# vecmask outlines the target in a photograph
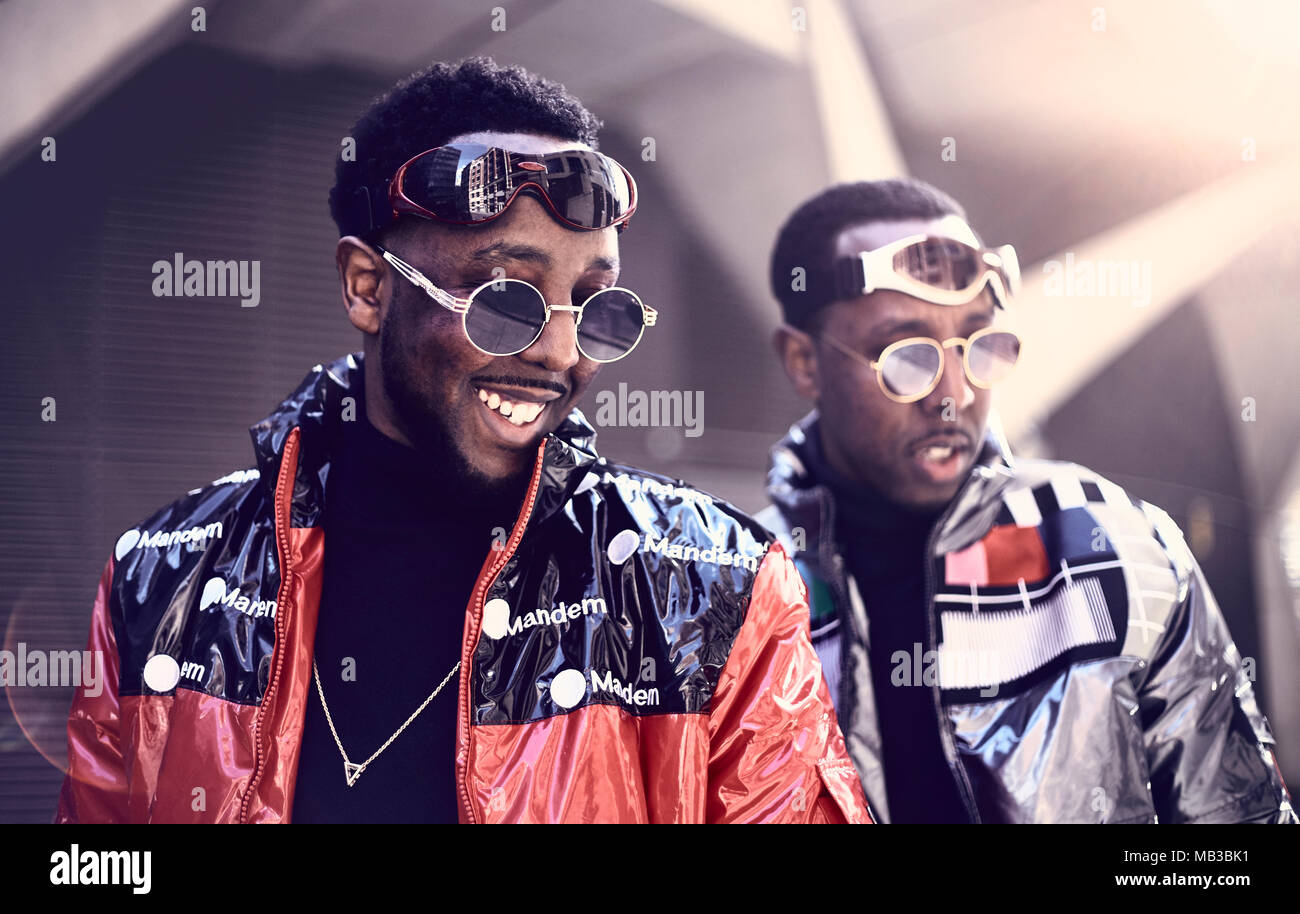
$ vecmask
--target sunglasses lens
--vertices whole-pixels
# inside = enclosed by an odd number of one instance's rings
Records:
[[[897,396],[908,397],[916,396],[927,389],[938,375],[941,364],[941,353],[937,347],[926,343],[914,343],[896,349],[886,357],[881,366],[881,374],[886,387]]]
[[[608,362],[624,356],[638,343],[644,328],[644,311],[641,301],[633,292],[619,288],[610,288],[597,293],[586,302],[577,328],[578,346],[589,359],[601,362]]]
[[[974,341],[970,348],[968,362],[973,380],[988,387],[1006,378],[1018,360],[1020,341],[1014,333],[998,331],[986,334]]]
[[[465,315],[465,330],[470,340],[481,349],[492,354],[505,355],[517,353],[528,347],[538,337],[545,322],[545,306],[539,292],[532,286],[521,281],[505,279],[483,286],[473,294],[471,304]]]
[[[410,201],[447,221],[463,223],[481,222],[501,214],[519,189],[545,197],[561,217],[584,228],[598,228],[610,225],[630,209],[631,191],[623,171],[614,160],[599,153],[575,150],[544,154],[523,154],[476,144],[439,147],[418,157],[406,168],[400,190]]]

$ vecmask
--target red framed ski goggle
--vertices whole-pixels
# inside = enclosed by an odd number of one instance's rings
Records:
[[[446,223],[468,225],[487,223],[501,216],[521,193],[528,193],[543,203],[558,222],[572,230],[593,231],[615,226],[621,232],[637,207],[637,189],[631,174],[613,158],[592,150],[572,149],[546,153],[521,153],[470,142],[427,149],[405,162],[384,188],[358,188],[354,193],[348,219],[360,229],[350,233],[365,235],[390,223],[404,213]]]

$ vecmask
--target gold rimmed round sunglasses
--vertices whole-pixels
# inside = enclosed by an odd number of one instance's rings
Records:
[[[965,338],[955,337],[942,341],[927,337],[912,337],[894,342],[883,349],[878,359],[872,360],[832,337],[821,333],[820,338],[841,352],[873,369],[882,392],[894,402],[909,403],[924,399],[938,386],[944,370],[946,348],[961,346],[963,367],[966,376],[973,385],[986,390],[1009,376],[1018,361],[1021,349],[1021,340],[1015,332],[987,326]]]

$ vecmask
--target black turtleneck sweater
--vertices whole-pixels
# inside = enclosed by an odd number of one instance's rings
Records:
[[[869,623],[869,659],[882,745],[882,757],[890,820],[895,823],[947,823],[969,821],[943,753],[931,687],[925,685],[927,643],[925,589],[926,550],[929,534],[943,508],[922,512],[896,504],[875,490],[848,480],[829,467],[819,443],[820,429],[809,437],[810,468],[817,480],[829,486],[834,500],[835,539],[863,599]],[[906,671],[894,653],[906,654]],[[923,658],[920,670],[914,669],[916,656]]]
[[[472,500],[448,474],[415,451],[381,434],[364,415],[364,387],[358,386],[356,421],[341,423],[326,482],[323,587],[314,651],[322,687],[339,737],[352,762],[363,763],[404,723],[460,659],[465,612],[476,577],[491,548],[493,527],[511,528],[519,502]],[[309,688],[302,749],[293,800],[292,822],[457,822],[458,814],[454,769],[459,673],[403,732],[363,772],[353,787],[346,784],[343,759],[329,729],[314,681]]]

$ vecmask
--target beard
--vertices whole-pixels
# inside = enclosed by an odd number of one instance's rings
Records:
[[[531,477],[531,468],[513,476],[501,478],[490,477],[481,472],[457,446],[458,431],[410,379],[414,377],[414,358],[401,341],[412,338],[412,332],[404,327],[403,315],[409,314],[409,302],[395,299],[381,325],[379,336],[381,374],[383,389],[401,430],[424,460],[446,480],[445,491],[455,492],[458,500],[481,503],[484,508],[518,508]]]

